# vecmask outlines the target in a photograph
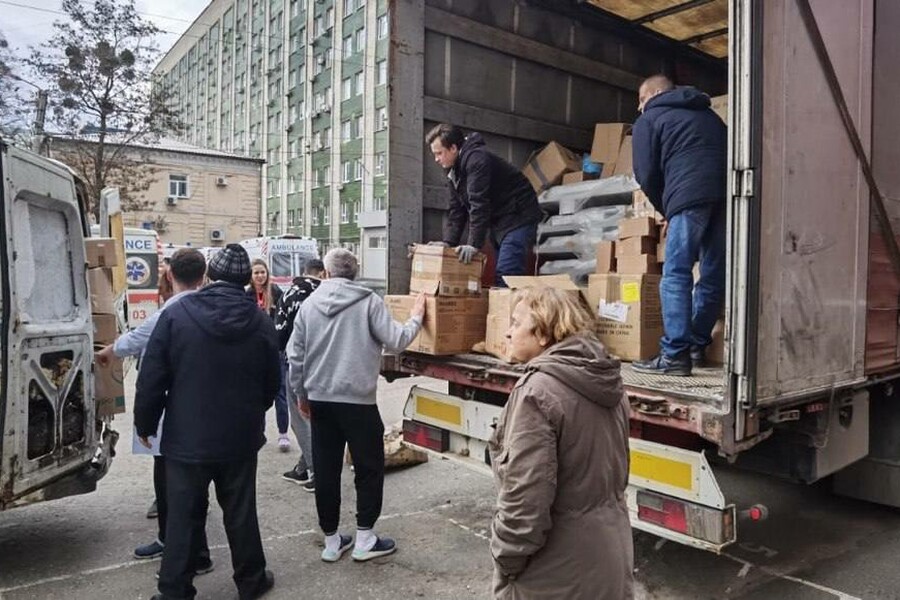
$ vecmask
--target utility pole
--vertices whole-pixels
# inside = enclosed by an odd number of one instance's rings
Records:
[[[48,94],[46,90],[38,88],[36,94],[36,105],[35,116],[32,128],[32,150],[37,153],[41,153],[43,147],[44,135],[44,129],[48,99]]]

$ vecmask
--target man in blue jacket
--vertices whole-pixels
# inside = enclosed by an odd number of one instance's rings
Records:
[[[465,136],[460,128],[449,124],[440,124],[432,129],[425,137],[437,163],[447,171],[451,195],[442,241],[431,243],[455,248],[461,262],[469,263],[489,237],[496,252],[495,286],[505,287],[503,275],[523,275],[529,272],[526,262],[529,252],[535,243],[538,223],[543,219],[535,191],[525,176],[515,167],[489,151],[481,135],[475,132]],[[468,224],[468,237],[462,241],[462,233]]]
[[[159,578],[159,592],[152,600],[196,597],[193,582],[196,552],[205,528],[208,487],[213,481],[222,511],[234,568],[234,578],[241,600],[257,599],[274,586],[274,575],[267,570],[259,529],[256,505],[257,452],[264,444],[265,411],[272,406],[281,381],[277,337],[272,321],[243,290],[250,281],[251,269],[247,253],[240,245],[230,244],[210,261],[207,273],[212,284],[184,298],[163,312],[149,340],[136,388],[135,424],[140,441],[148,448],[162,414],[165,410],[161,450],[166,459],[167,498],[169,507],[166,542]]]
[[[660,284],[664,329],[659,355],[648,361],[638,361],[633,364],[634,370],[645,373],[687,376],[691,374],[693,364],[702,362],[705,349],[711,342],[711,333],[721,310],[725,287],[726,191],[726,126],[711,109],[709,96],[691,87],[676,87],[666,76],[656,75],[645,80],[639,89],[639,109],[641,113],[633,128],[633,160],[635,177],[656,210],[666,217],[667,235],[662,279]],[[700,278],[694,285],[692,268],[700,260]]]

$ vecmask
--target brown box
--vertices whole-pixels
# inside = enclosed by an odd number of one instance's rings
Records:
[[[666,242],[663,240],[657,244],[656,249],[656,256],[659,263],[665,263],[665,250]]]
[[[117,239],[113,238],[86,238],[85,245],[86,260],[89,268],[106,267],[113,267],[118,265],[118,260],[116,250]]]
[[[610,353],[624,360],[638,360],[650,358],[657,354],[663,327],[659,294],[659,275],[594,274],[589,276],[588,301],[598,320],[599,337]]]
[[[635,237],[620,240],[616,243],[615,248],[616,258],[623,257],[628,257],[639,256],[645,254],[654,254],[657,246],[657,242],[654,238],[647,236]]]
[[[602,241],[597,244],[596,251],[596,259],[597,263],[595,272],[599,274],[616,272],[616,242],[610,241]]]
[[[115,315],[115,294],[113,288],[113,278],[111,269],[102,267],[88,269],[88,280],[91,302],[91,313],[104,314]]]
[[[625,256],[617,257],[616,261],[617,273],[624,274],[661,274],[661,266],[655,254],[642,254],[635,256]]]
[[[728,116],[727,112],[728,108],[728,94],[724,95],[718,96],[711,98],[711,109],[728,125]]]
[[[633,163],[632,154],[633,150],[632,141],[632,136],[628,135],[622,141],[616,161],[613,175],[622,175],[633,174]]]
[[[530,158],[522,170],[523,174],[528,178],[535,190],[539,193],[561,182],[564,175],[571,172],[579,171],[582,163],[578,156],[566,148],[556,142],[551,142],[539,152]]]
[[[705,357],[708,364],[715,366],[719,366],[724,364],[725,354],[725,324],[723,319],[719,319],[714,326],[712,333],[712,342],[706,349]]]
[[[488,307],[488,299],[487,294],[475,297],[428,296],[426,302],[426,314],[422,329],[406,350],[434,355],[443,355],[470,352],[474,345],[484,340]],[[387,295],[384,299],[394,318],[399,321],[405,322],[416,299],[416,295]]]
[[[118,334],[117,317],[112,314],[92,314],[93,328],[93,339],[95,345],[101,345],[105,346],[114,342]]]
[[[453,249],[438,246],[416,245],[413,251],[410,286],[410,293],[424,292],[431,295],[450,296],[479,296],[481,292],[481,280],[485,257],[480,254],[469,264],[461,263]]]
[[[94,365],[94,394],[96,405],[96,413],[99,418],[124,413],[125,409],[124,384],[124,372],[122,359],[114,357],[106,367],[96,363]]]
[[[563,185],[572,183],[576,183],[591,180],[595,180],[600,176],[597,174],[588,174],[581,171],[576,171],[578,172],[566,173],[562,178],[562,183]]]
[[[658,240],[659,234],[659,228],[654,218],[647,216],[622,219],[619,223],[619,239],[624,240],[629,238],[647,236]]]
[[[581,294],[581,290],[567,274],[542,276],[507,276],[503,278],[508,288],[490,288],[489,294],[488,310],[485,335],[485,351],[505,360],[509,360],[506,333],[509,328],[513,306],[512,299],[516,289],[538,286],[546,286],[564,290],[576,295]]]
[[[591,153],[590,160],[603,164],[605,173],[607,164],[614,164],[619,156],[620,147],[624,138],[631,130],[631,125],[627,123],[597,123],[595,129]]]

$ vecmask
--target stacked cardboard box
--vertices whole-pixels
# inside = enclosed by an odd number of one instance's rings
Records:
[[[603,165],[602,177],[608,177],[613,175],[631,171],[631,150],[630,137],[631,125],[626,123],[600,123],[595,125],[595,129],[591,153],[591,160]],[[627,155],[622,153],[623,146],[627,143]],[[628,162],[617,169],[618,161]],[[629,141],[625,142],[627,136]]]
[[[587,295],[589,304],[598,317],[600,338],[610,353],[624,360],[638,360],[651,358],[657,353],[659,341],[663,333],[659,286],[660,276],[645,274],[595,274],[590,276]]]
[[[633,217],[628,219],[623,219],[619,224],[619,239],[616,245],[616,269],[617,273],[638,274],[658,274],[662,272],[656,255],[659,235],[659,227],[653,217]]]
[[[421,330],[407,350],[435,355],[455,354],[468,352],[476,344],[484,340],[488,307],[488,299],[481,289],[481,278],[485,257],[480,257],[468,264],[460,263],[453,250],[432,246],[418,245],[413,248],[413,265],[410,285],[411,295],[385,295],[385,301],[395,320],[406,322],[419,291],[427,294],[425,319]]]
[[[515,290],[535,286],[546,286],[564,290],[576,296],[581,296],[581,291],[568,275],[552,275],[550,276],[507,276],[503,278],[508,288],[493,288],[489,290],[489,296],[487,320],[485,335],[485,351],[505,360],[509,360],[506,333],[510,326],[510,322],[513,306],[512,301]]]
[[[118,265],[116,249],[116,240],[112,238],[91,238],[85,241],[85,247],[88,270],[88,282],[90,295],[93,327],[93,341],[95,348],[100,348],[114,342],[118,333],[112,269]],[[113,358],[109,365],[103,366],[99,364],[94,364],[94,393],[97,417],[102,418],[125,412],[124,383],[124,367],[121,359]]]
[[[530,158],[522,170],[522,172],[538,193],[562,182],[563,176],[568,173],[576,172],[581,170],[581,161],[577,155],[556,142],[551,142],[540,151]]]

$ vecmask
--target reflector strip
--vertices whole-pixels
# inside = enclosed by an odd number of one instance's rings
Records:
[[[416,412],[421,415],[435,420],[440,421],[454,425],[458,427],[462,426],[462,412],[460,407],[452,404],[441,402],[417,394],[416,399]]]
[[[630,453],[631,464],[630,471],[632,475],[690,491],[693,487],[693,481],[692,464],[652,455],[632,449]]]

